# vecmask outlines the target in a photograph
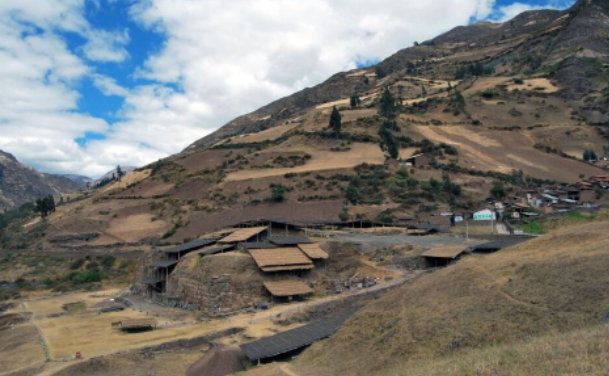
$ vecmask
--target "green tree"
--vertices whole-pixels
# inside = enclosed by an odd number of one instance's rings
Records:
[[[583,153],[583,157],[584,161],[595,161],[597,160],[597,156],[595,152],[591,150],[585,150]]]
[[[356,187],[349,185],[346,189],[346,197],[348,201],[354,204],[358,203],[359,201],[360,196],[359,191]]]
[[[271,195],[270,200],[273,202],[283,202],[285,198],[285,187],[279,184],[279,185],[272,184],[271,187]]]
[[[375,70],[376,77],[379,79],[385,78],[386,74],[383,69],[379,66],[377,66]]]
[[[507,191],[503,183],[499,181],[494,181],[492,189],[491,187],[490,193],[492,197],[498,200],[504,199],[507,195]]]
[[[42,216],[40,217],[45,217],[50,213],[55,211],[56,209],[55,203],[53,198],[51,194],[49,196],[42,198],[37,199],[35,203],[34,211],[40,214]]]
[[[398,107],[395,99],[387,87],[386,87],[381,96],[379,106],[379,115],[388,119],[391,120],[395,119],[397,117],[397,113]]]
[[[353,108],[355,108],[360,105],[361,101],[360,96],[359,98],[358,94],[354,93],[350,98],[350,106]]]
[[[388,122],[384,122],[380,129],[378,133],[379,137],[379,145],[382,150],[387,153],[389,157],[396,159],[399,157],[399,142],[390,130],[388,126]]]
[[[334,106],[330,116],[329,125],[332,130],[333,130],[337,137],[340,135],[342,125],[340,112],[339,112],[335,106]]]

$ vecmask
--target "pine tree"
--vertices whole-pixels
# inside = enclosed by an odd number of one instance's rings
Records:
[[[391,120],[395,119],[397,116],[397,105],[395,99],[391,93],[388,88],[386,88],[380,98],[379,115],[388,119]]]
[[[340,113],[334,105],[330,118],[329,123],[330,128],[333,130],[337,137],[340,135],[342,125],[341,121],[341,117]]]
[[[353,94],[350,98],[350,106],[353,108],[357,107],[362,102],[357,94]]]
[[[121,181],[122,178],[125,174],[123,170],[121,169],[120,165],[117,165],[116,170],[116,179],[119,181]]]

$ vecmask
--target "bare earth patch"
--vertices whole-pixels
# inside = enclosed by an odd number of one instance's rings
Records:
[[[287,173],[293,173],[328,170],[344,168],[351,168],[363,163],[380,164],[384,162],[384,156],[379,147],[375,144],[353,144],[350,151],[344,152],[337,152],[314,150],[310,151],[311,159],[305,165],[292,168],[285,168],[246,170],[234,172],[227,175],[225,181],[235,181],[285,175]]]

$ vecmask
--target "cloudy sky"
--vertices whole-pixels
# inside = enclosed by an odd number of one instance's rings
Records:
[[[344,0],[0,0],[0,149],[12,153],[21,161],[45,172],[74,173],[97,177],[119,164],[140,166],[177,152],[238,116],[303,88],[315,85],[335,73],[378,61],[417,41],[429,39],[456,26],[482,20],[504,21],[528,9],[545,8],[566,9],[576,0]]]

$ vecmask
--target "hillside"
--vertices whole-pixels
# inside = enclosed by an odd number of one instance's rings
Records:
[[[25,203],[32,202],[39,198],[50,195],[57,196],[67,193],[77,192],[80,188],[79,184],[65,177],[56,175],[40,173],[32,168],[22,164],[12,155],[6,152],[0,151],[0,210],[11,209],[19,206]]]
[[[548,358],[554,357],[554,351],[566,351],[571,346],[565,342],[568,338],[599,337],[599,333],[588,331],[602,320],[609,306],[605,276],[609,261],[605,246],[609,238],[606,232],[608,221],[560,229],[542,237],[490,255],[483,256],[471,255],[448,267],[427,275],[388,293],[359,311],[331,338],[314,345],[303,353],[291,366],[298,375],[346,375],[489,374],[498,366],[491,359],[519,366],[523,374],[529,374],[526,367],[539,368],[539,364],[530,357],[549,366]],[[607,346],[603,341],[588,355],[596,362],[606,356]],[[551,345],[555,350],[548,354],[548,335],[561,339]],[[474,371],[467,358],[487,367]],[[581,359],[570,364],[571,369],[582,363]],[[506,369],[499,374],[515,374]],[[591,368],[598,369],[598,364],[588,364]],[[441,367],[454,362],[448,369]]]
[[[363,219],[389,221],[403,216],[425,221],[442,212],[476,210],[485,205],[493,187],[500,185],[510,200],[522,189],[573,189],[581,181],[606,174],[609,133],[606,101],[609,88],[609,42],[604,37],[609,30],[609,15],[605,1],[580,1],[569,11],[528,11],[503,24],[481,23],[456,28],[434,39],[400,51],[376,66],[335,74],[328,81],[275,102],[235,120],[178,154],[139,169],[121,181],[92,192],[90,196],[62,208],[48,219],[52,234],[63,235],[95,232],[102,235],[89,245],[98,246],[124,243],[179,242],[222,227],[260,218],[311,220]],[[599,182],[594,182],[587,200],[599,204],[609,202]],[[332,107],[339,109],[343,124],[339,135],[333,133],[328,126]],[[382,97],[388,93],[393,110],[382,112]],[[594,163],[582,159],[592,153],[602,160]],[[391,142],[399,154],[393,159],[387,145]],[[418,161],[410,156],[423,155]],[[46,237],[38,241],[48,245]]]

